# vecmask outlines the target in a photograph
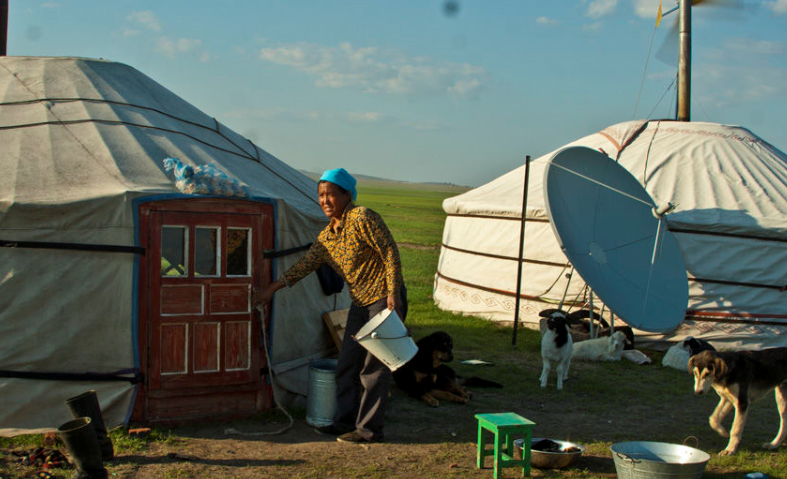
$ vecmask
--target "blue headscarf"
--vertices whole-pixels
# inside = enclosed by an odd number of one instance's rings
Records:
[[[321,177],[319,181],[328,181],[350,192],[352,201],[355,201],[357,196],[356,183],[356,179],[349,174],[344,168],[337,168],[339,169],[326,170]]]

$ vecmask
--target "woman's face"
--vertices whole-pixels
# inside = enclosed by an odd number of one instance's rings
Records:
[[[351,196],[349,191],[343,192],[336,184],[325,181],[320,183],[318,187],[319,203],[323,211],[327,217],[341,219],[344,209],[351,200]]]

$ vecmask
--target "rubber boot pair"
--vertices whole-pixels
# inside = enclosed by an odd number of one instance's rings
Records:
[[[114,456],[114,450],[105,425],[100,408],[97,395],[94,389],[66,400],[66,404],[72,414],[73,418],[89,417],[100,447],[102,459],[106,461],[112,460]]]
[[[104,467],[99,444],[90,417],[81,417],[65,423],[58,428],[57,432],[69,451],[72,461],[76,468],[76,472],[72,475],[72,479],[104,479],[108,478],[108,472]]]

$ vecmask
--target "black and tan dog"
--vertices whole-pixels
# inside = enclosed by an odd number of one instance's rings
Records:
[[[787,348],[774,348],[757,351],[737,351],[721,352],[706,350],[691,357],[688,364],[689,372],[694,374],[695,381],[694,390],[697,395],[706,394],[712,386],[720,397],[720,401],[709,418],[710,426],[722,436],[730,438],[728,445],[719,455],[735,454],[740,444],[750,404],[766,395],[769,391],[774,390],[780,421],[779,431],[771,442],[763,444],[764,449],[777,449],[787,434]],[[731,429],[729,433],[721,423],[724,418],[732,409],[736,410]]]
[[[432,407],[439,406],[439,399],[463,404],[468,402],[471,396],[465,386],[495,387],[500,388],[501,384],[475,377],[465,378],[457,376],[453,369],[444,364],[453,361],[453,339],[448,333],[437,331],[417,341],[418,351],[414,357],[403,366],[393,372],[393,377],[398,387],[412,397],[419,398]]]

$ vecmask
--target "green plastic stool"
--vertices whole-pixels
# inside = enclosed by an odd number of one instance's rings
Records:
[[[530,476],[530,466],[532,430],[535,423],[515,413],[503,413],[477,414],[474,416],[478,421],[478,441],[477,468],[484,468],[485,456],[494,456],[494,479],[500,479],[501,468],[522,466],[523,476]],[[522,459],[514,458],[514,436],[520,436],[524,438]],[[487,449],[484,430],[492,432],[495,436],[494,449]]]

